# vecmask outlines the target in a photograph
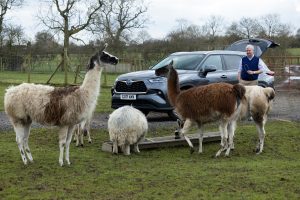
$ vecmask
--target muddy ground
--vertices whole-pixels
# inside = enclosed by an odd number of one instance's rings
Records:
[[[300,122],[300,90],[277,90],[275,100],[273,104],[273,108],[269,114],[269,120],[273,120],[278,119],[285,120],[296,121]],[[165,127],[172,126],[176,127],[176,122],[171,120],[166,114],[162,113],[151,113],[147,116],[149,123],[149,127],[151,131],[159,127]],[[102,114],[96,113],[95,114],[92,121],[91,127],[94,129],[107,128],[107,122],[109,114],[107,113]],[[0,130],[12,130],[13,128],[10,123],[5,113],[0,111]],[[33,123],[33,127],[39,127],[41,126]]]

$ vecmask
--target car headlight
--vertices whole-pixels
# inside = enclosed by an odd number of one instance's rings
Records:
[[[155,78],[149,79],[149,82],[152,83],[159,83],[166,82],[166,78],[164,77],[159,77]]]

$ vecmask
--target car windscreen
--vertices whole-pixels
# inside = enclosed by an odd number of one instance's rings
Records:
[[[173,66],[175,69],[190,70],[195,70],[198,65],[202,60],[204,58],[204,54],[182,54],[180,55],[171,55],[164,59],[153,67],[151,69],[155,70],[163,67],[166,66],[173,60]]]

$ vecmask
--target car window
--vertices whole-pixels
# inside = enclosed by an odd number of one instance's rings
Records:
[[[186,54],[182,54],[180,55],[172,55],[166,58],[154,66],[152,69],[158,69],[167,65],[173,60],[173,65],[175,69],[192,70],[196,69],[197,65],[201,62],[204,56],[204,54],[189,54],[191,55]]]
[[[229,70],[238,70],[239,65],[241,61],[242,57],[238,55],[223,55],[224,61],[225,61],[226,69]]]
[[[222,65],[221,56],[219,55],[210,55],[204,62],[202,65],[203,67],[208,66],[212,66],[216,67],[217,71],[220,70],[222,70]]]

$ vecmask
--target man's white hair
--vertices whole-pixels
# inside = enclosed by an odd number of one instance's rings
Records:
[[[250,44],[248,44],[245,49],[245,50],[250,49],[252,49],[254,52],[254,46]]]

